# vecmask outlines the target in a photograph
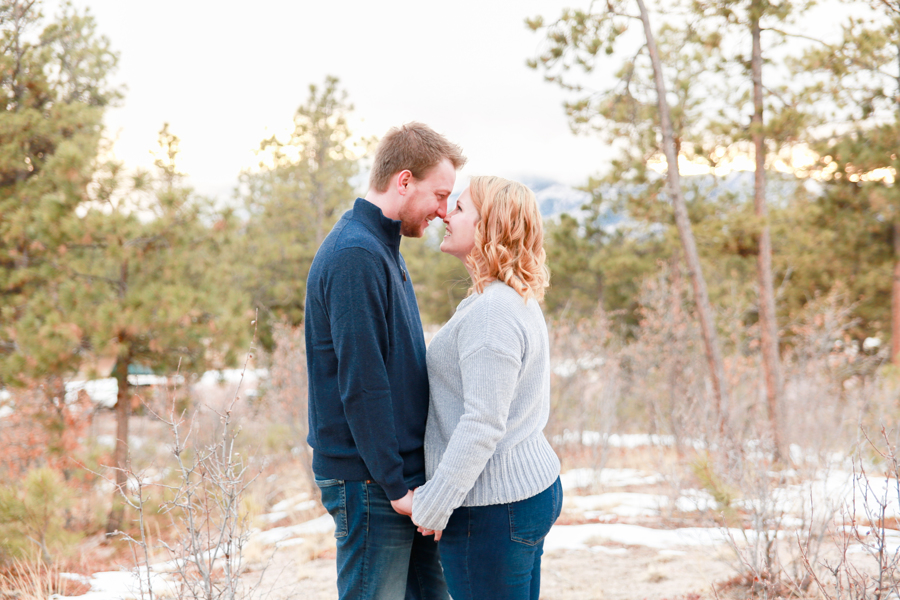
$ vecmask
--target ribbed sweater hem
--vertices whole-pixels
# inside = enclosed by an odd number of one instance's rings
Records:
[[[531,497],[543,491],[555,481],[560,472],[560,461],[543,434],[539,431],[530,437],[507,451],[493,455],[470,491],[461,490],[446,478],[433,479],[415,491],[413,507],[413,518],[418,524],[430,529],[443,530],[454,509],[459,506],[482,506],[511,503]],[[441,448],[435,449],[426,445],[426,462],[428,474],[433,474],[441,460]]]

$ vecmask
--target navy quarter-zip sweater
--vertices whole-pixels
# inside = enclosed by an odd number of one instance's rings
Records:
[[[309,391],[309,443],[313,450],[313,470],[320,478],[348,480],[375,480],[392,501],[403,497],[409,490],[426,482],[423,450],[429,395],[424,336],[413,287],[400,252],[400,222],[385,218],[380,208],[359,197],[351,210],[342,216],[316,253],[308,276],[305,316],[305,330]]]

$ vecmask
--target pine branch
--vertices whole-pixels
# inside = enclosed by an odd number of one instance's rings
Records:
[[[900,2],[896,3],[896,5],[888,0],[880,0],[883,5],[890,11],[895,13],[900,14]]]
[[[785,31],[774,27],[762,27],[760,31],[771,31],[786,37],[791,37],[805,40],[815,42],[824,46],[829,49],[836,50],[834,46],[820,39],[809,36],[803,34]]]
[[[617,16],[625,18],[634,19],[640,21],[642,20],[639,16],[631,15],[626,13],[622,13],[612,10],[610,6],[608,12],[610,15]]]
[[[93,282],[96,281],[104,282],[117,287],[121,284],[120,280],[98,275],[93,275],[79,272],[71,268],[67,268],[55,262],[50,262],[50,264],[60,271],[65,272],[76,278],[83,279]]]
[[[784,106],[791,106],[791,104],[786,100],[784,98],[778,91],[767,86],[763,84],[763,89],[770,94],[776,98],[781,101]]]

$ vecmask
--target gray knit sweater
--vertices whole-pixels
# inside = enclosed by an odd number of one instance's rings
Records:
[[[443,530],[453,510],[459,506],[480,506],[513,502],[534,496],[550,486],[560,473],[560,462],[542,432],[549,416],[549,343],[546,325],[539,305],[533,298],[526,303],[517,292],[503,282],[492,282],[479,294],[474,294],[461,302],[454,316],[432,339],[427,352],[427,362],[430,390],[430,404],[425,438],[426,484],[414,491],[413,520],[428,529]]]

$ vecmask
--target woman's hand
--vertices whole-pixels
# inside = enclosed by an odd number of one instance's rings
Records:
[[[436,530],[428,529],[422,526],[413,519],[411,514],[412,510],[412,500],[410,500],[410,517],[413,522],[417,527],[418,532],[423,535],[427,536],[434,535],[434,541],[437,542],[441,539],[442,534],[442,530]],[[411,492],[410,497],[413,497]],[[412,492],[416,490],[414,489]]]
[[[418,532],[426,536],[430,535],[434,535],[434,541],[437,542],[441,539],[442,535],[442,530],[433,530],[427,529],[421,526],[418,526]]]

